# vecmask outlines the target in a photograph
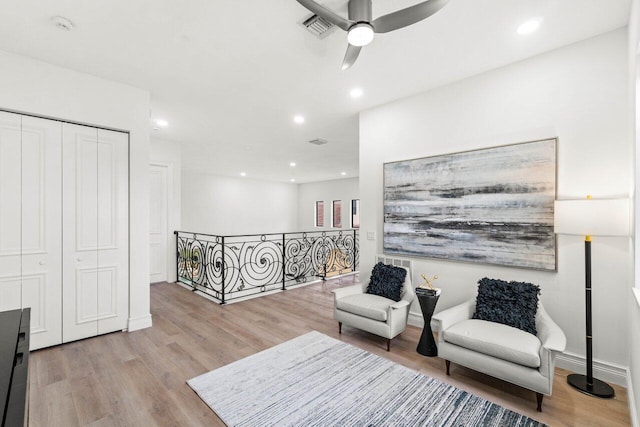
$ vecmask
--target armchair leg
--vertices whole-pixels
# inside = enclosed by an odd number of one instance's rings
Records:
[[[451,362],[449,360],[445,360],[446,368],[446,375],[449,376],[450,376],[450,366]]]
[[[391,339],[387,338],[387,351],[390,351],[390,347]]]
[[[341,334],[342,324],[342,322],[339,322],[339,334]]]
[[[542,412],[542,403],[544,395],[541,393],[536,393],[537,403],[537,410],[538,412]]]

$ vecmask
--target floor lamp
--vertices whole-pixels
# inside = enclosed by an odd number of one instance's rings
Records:
[[[591,268],[591,236],[630,236],[630,199],[605,199],[593,200],[588,195],[586,199],[578,200],[564,200],[555,202],[555,233],[585,236],[585,295],[586,317],[586,375],[576,374],[569,375],[567,379],[568,383],[579,391],[589,395],[604,398],[613,398],[615,393],[612,387],[606,383],[593,377],[592,342],[592,299]]]

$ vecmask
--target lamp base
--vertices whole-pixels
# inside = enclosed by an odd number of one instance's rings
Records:
[[[594,378],[592,386],[587,384],[587,376],[579,374],[570,374],[567,378],[567,383],[579,391],[585,394],[601,398],[612,398],[616,395],[614,389],[606,383],[600,380]]]

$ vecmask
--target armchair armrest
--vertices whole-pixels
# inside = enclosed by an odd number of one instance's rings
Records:
[[[344,297],[349,295],[353,295],[362,293],[362,286],[359,284],[355,285],[353,285],[341,288],[338,288],[331,291],[334,295],[334,300],[336,300]]]
[[[566,337],[560,328],[550,317],[543,308],[539,307],[539,317],[536,325],[537,335],[541,342],[544,348],[550,351],[563,352],[566,347]]]
[[[409,306],[410,304],[410,302],[406,300],[401,300],[397,302],[391,305],[390,304],[390,308],[394,310]]]
[[[466,320],[471,318],[475,309],[475,299],[472,299],[458,305],[442,311],[433,315],[432,319],[437,325],[437,331],[441,337],[442,336],[442,332],[451,326],[461,321]]]

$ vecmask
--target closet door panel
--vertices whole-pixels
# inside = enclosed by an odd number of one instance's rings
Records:
[[[128,152],[128,134],[104,130],[98,130],[98,271],[98,334],[125,329],[128,315]]]
[[[75,190],[75,233],[76,241],[75,248],[76,252],[92,252],[98,249],[98,200],[97,193],[98,189],[97,162],[97,129],[89,128],[81,128],[77,134],[73,146],[75,153],[72,169],[68,173],[75,171],[75,184],[73,190]]]
[[[98,315],[98,258],[97,254],[98,240],[97,153],[97,129],[78,125],[64,124],[63,129],[63,262],[63,341],[67,342],[96,335]]]
[[[21,309],[21,116],[16,114],[0,112],[0,310]]]
[[[31,117],[23,116],[22,123],[22,171],[21,175],[22,187],[22,223],[21,227],[22,265],[22,308],[31,307],[31,348],[34,349],[62,343],[62,331],[61,312],[62,308],[61,259],[61,237],[62,233],[61,214],[61,123],[55,121]]]
[[[0,278],[0,311],[12,310],[21,308],[21,275],[12,275],[3,274]]]

